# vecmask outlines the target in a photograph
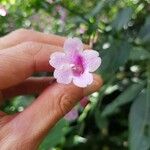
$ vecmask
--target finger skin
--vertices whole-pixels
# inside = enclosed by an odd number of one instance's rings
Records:
[[[0,112],[0,120],[1,118],[2,117],[6,115],[7,114],[1,111]]]
[[[14,145],[15,142],[19,141],[17,146],[22,148],[22,150],[33,149],[31,150],[37,149],[37,148],[41,141],[46,135],[51,128],[68,112],[72,109],[75,104],[84,96],[91,94],[91,93],[96,91],[100,88],[102,84],[102,80],[99,76],[95,75],[94,76],[94,80],[93,84],[86,88],[81,88],[77,87],[72,84],[68,85],[64,85],[56,83],[49,87],[45,90],[43,92],[32,105],[31,105],[24,111],[18,115],[7,124],[3,130],[2,134],[3,132],[4,134],[7,130],[7,133],[11,133],[9,137],[8,135],[8,140],[9,140],[11,144],[9,145]],[[4,145],[5,147],[5,144],[1,144]],[[90,91],[88,90],[91,89]]]
[[[0,49],[4,49],[15,46],[22,43],[30,41],[39,43],[48,44],[56,46],[63,47],[64,43],[67,38],[67,37],[60,36],[56,35],[43,33],[31,30],[23,29],[19,29],[15,31],[14,31],[11,33],[1,38],[0,39]],[[89,48],[89,46],[88,45],[84,45],[84,49]]]
[[[34,72],[43,71],[53,71],[53,69],[49,64],[49,58],[52,53],[56,51],[62,51],[62,48],[60,47],[49,45],[41,43],[29,42],[28,42],[3,50],[0,51],[0,90],[5,89],[18,84],[25,80],[27,78],[31,76]]]
[[[1,38],[0,39],[0,49],[3,49],[15,46],[22,43],[30,41],[42,43],[58,46],[63,47],[64,42],[66,38],[61,36],[50,34],[41,33],[36,31],[24,29],[19,29],[15,31],[14,31],[7,35]]]
[[[46,87],[51,85],[55,80],[54,78],[50,77],[31,77],[29,78],[21,83],[22,84],[17,85],[1,91],[3,99],[3,100],[11,98],[15,96],[21,95],[36,94],[40,94]],[[1,98],[0,100],[2,100]]]

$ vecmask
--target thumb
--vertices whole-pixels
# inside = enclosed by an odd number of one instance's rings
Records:
[[[29,146],[29,143],[33,142],[35,144],[33,145],[38,145],[50,128],[52,128],[57,122],[60,119],[69,111],[70,111],[77,102],[78,101],[83,97],[92,93],[98,90],[102,84],[102,81],[100,77],[96,75],[94,75],[94,82],[86,88],[79,88],[72,84],[68,85],[64,85],[56,83],[50,86],[38,97],[36,101],[24,111],[18,115],[12,120],[9,123],[10,128],[12,128],[13,134],[15,139],[18,140],[23,139]]]

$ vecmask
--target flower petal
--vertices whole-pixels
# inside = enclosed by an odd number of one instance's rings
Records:
[[[49,62],[51,66],[57,69],[60,69],[61,67],[67,63],[68,63],[67,56],[66,57],[65,53],[60,52],[57,52],[53,53],[50,57],[50,58]]]
[[[77,119],[78,115],[78,111],[76,107],[74,108],[70,111],[70,112],[66,114],[64,118],[69,121],[73,121],[73,120]]]
[[[62,66],[64,67],[60,69],[55,69],[54,73],[54,77],[56,78],[58,83],[68,84],[71,83],[72,79],[72,73],[70,67],[66,66]]]
[[[7,10],[3,7],[5,6],[0,5],[0,16],[4,16],[3,17],[7,15]]]
[[[99,53],[97,51],[93,50],[86,50],[84,51],[83,52],[83,56],[86,62],[86,64],[88,68],[89,71],[92,72],[96,71],[101,64],[101,58],[99,57]]]
[[[75,53],[77,51],[82,51],[83,49],[83,45],[82,41],[78,38],[69,38],[65,41],[64,45],[64,49],[66,53]]]
[[[89,103],[89,98],[86,96],[84,97],[80,100],[80,105],[83,107],[81,108],[85,108],[88,103]]]
[[[92,73],[86,72],[85,72],[80,76],[79,77],[73,76],[73,82],[76,86],[81,87],[86,87],[86,86],[91,84],[93,81],[93,77]]]

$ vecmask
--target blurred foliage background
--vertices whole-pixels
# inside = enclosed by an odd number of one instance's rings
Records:
[[[93,94],[89,97],[90,103],[83,109],[79,109],[80,117],[71,123],[63,119],[59,122],[49,134],[40,146],[39,150],[81,150],[85,149],[90,150],[150,150],[150,0],[78,0],[74,1],[66,0],[13,0],[0,0],[0,9],[7,12],[0,15],[0,37],[16,29],[21,28],[33,29],[41,32],[58,34],[65,36],[79,36],[84,42],[89,44],[97,50],[102,58],[102,65],[97,72],[103,76],[104,84],[100,91]],[[18,96],[7,102],[1,107],[5,112],[10,113],[21,111],[33,101],[34,97],[32,94],[28,96]]]

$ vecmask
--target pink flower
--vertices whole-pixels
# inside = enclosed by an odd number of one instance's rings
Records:
[[[76,107],[74,107],[70,112],[66,114],[64,118],[69,121],[73,121],[77,119],[78,117],[78,111]]]
[[[70,112],[66,114],[64,118],[69,121],[73,121],[77,119],[79,115],[78,112],[78,108],[76,107],[74,107]],[[86,106],[89,102],[89,98],[87,97],[85,97],[81,99],[80,102],[80,107],[85,108]]]
[[[62,6],[58,5],[56,8],[56,10],[60,16],[60,20],[62,25],[64,25],[67,17],[67,13],[66,8],[65,10]]]
[[[0,5],[0,16],[4,16],[3,17],[7,15],[7,12],[5,8],[3,7],[5,6]]]
[[[50,65],[54,67],[55,68],[54,72],[54,76],[57,80],[58,83],[68,84],[72,82],[77,86],[80,87],[85,87],[93,82],[93,76],[91,72],[93,72],[96,70],[97,70],[101,63],[101,59],[98,52],[93,50],[84,50],[83,52],[83,45],[82,41],[78,38],[69,38],[65,41],[64,46],[64,52],[57,52],[53,53],[50,57],[50,62],[49,60]]]
[[[84,109],[89,102],[89,98],[87,97],[83,97],[85,98],[81,99],[80,104]]]
[[[81,24],[79,28],[78,27],[76,31],[77,33],[78,34],[84,34],[87,30],[87,26],[86,26],[83,24]]]

